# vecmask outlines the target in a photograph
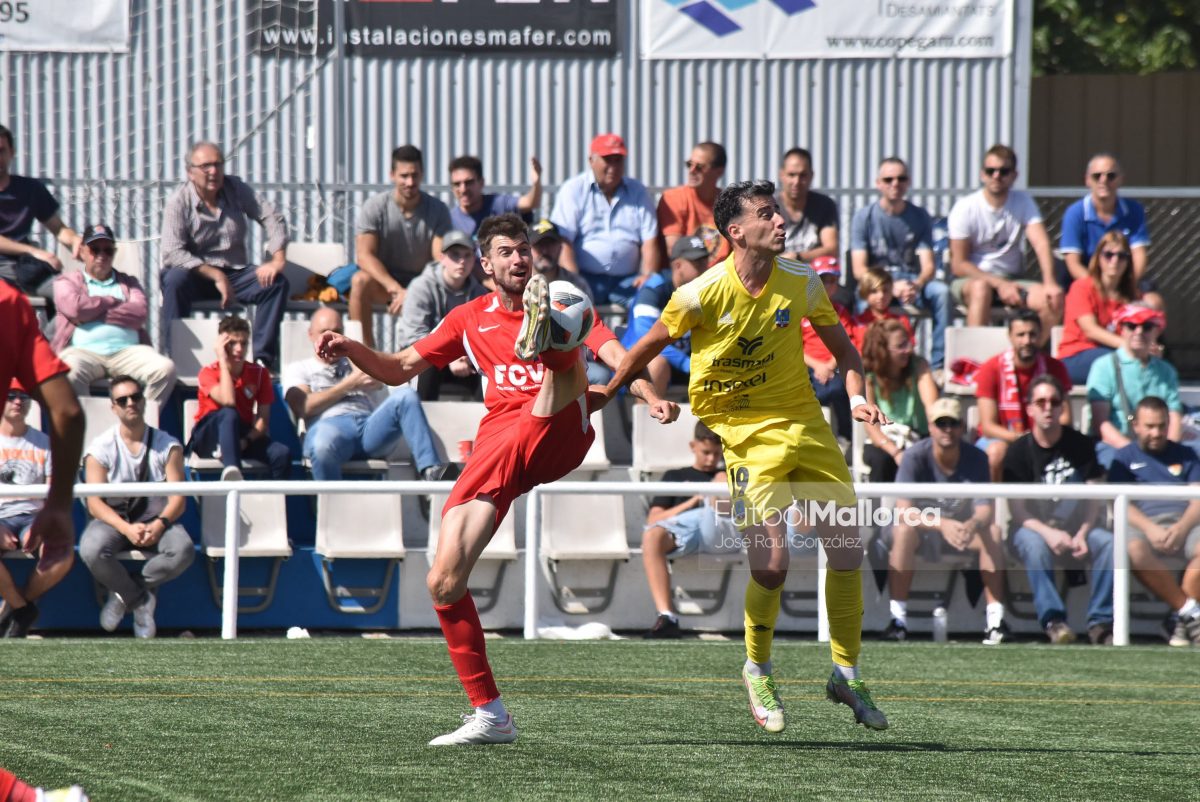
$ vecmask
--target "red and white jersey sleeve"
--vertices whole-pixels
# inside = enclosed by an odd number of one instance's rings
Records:
[[[6,394],[11,381],[15,379],[25,391],[30,391],[54,376],[68,372],[69,367],[56,356],[49,344],[40,332],[35,314],[27,299],[18,291],[5,282],[0,280],[0,344],[0,393]]]
[[[484,403],[489,410],[521,406],[538,392],[546,371],[540,360],[525,362],[514,357],[514,346],[521,327],[524,312],[506,310],[496,292],[468,302],[452,310],[430,334],[412,346],[423,358],[440,369],[459,357],[466,356],[482,377],[485,390]],[[596,315],[592,331],[584,344],[595,353],[606,342],[616,337]]]

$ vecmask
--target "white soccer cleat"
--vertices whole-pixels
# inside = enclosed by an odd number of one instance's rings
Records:
[[[153,639],[156,635],[156,623],[154,617],[156,606],[156,595],[151,591],[147,590],[145,599],[142,604],[133,609],[133,632],[135,637],[141,639]]]
[[[464,724],[453,732],[435,738],[429,742],[430,746],[499,744],[515,742],[518,732],[511,713],[503,724],[497,725],[490,722],[486,717],[464,713],[462,717]]]
[[[115,631],[123,619],[126,613],[126,608],[124,603],[115,592],[110,591],[106,602],[102,608],[100,614],[100,625],[106,631],[111,632]]]
[[[76,785],[67,789],[51,790],[37,789],[35,797],[36,802],[89,802],[89,798],[80,786]]]
[[[524,315],[521,327],[514,345],[514,353],[517,358],[526,361],[532,361],[549,347],[550,331],[550,302],[548,284],[543,275],[535,273],[530,278],[523,293],[523,303]]]

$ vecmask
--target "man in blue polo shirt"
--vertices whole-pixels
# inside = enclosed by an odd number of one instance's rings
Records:
[[[584,275],[592,289],[597,304],[626,303],[649,277],[657,273],[662,263],[657,239],[658,231],[655,207],[645,185],[625,175],[627,149],[623,139],[616,134],[604,133],[591,140],[588,170],[562,183],[550,218],[563,237],[562,266]]]
[[[1123,174],[1117,157],[1108,153],[1098,153],[1089,160],[1085,174],[1085,183],[1090,193],[1067,208],[1063,218],[1059,246],[1072,281],[1087,276],[1089,263],[1099,241],[1107,231],[1118,230],[1129,240],[1135,279],[1147,301],[1156,308],[1163,308],[1162,298],[1146,275],[1150,239],[1143,205],[1135,200],[1119,197],[1119,189],[1123,182]]]
[[[1129,506],[1130,539],[1128,546],[1131,567],[1138,579],[1157,596],[1170,605],[1172,612],[1164,624],[1164,632],[1171,646],[1200,645],[1200,500],[1193,495],[1192,500],[1152,500],[1131,502]],[[1160,485],[1200,485],[1200,460],[1193,450],[1168,438],[1168,407],[1163,399],[1150,395],[1137,404],[1133,425],[1136,440],[1118,451],[1109,474],[1109,482]],[[1172,570],[1160,560],[1163,555],[1181,558],[1186,562],[1182,582],[1177,581]]]
[[[454,229],[474,237],[478,225],[487,217],[512,212],[518,213],[528,223],[533,223],[533,212],[540,206],[542,193],[542,166],[536,157],[531,159],[531,186],[525,195],[486,193],[481,160],[476,156],[465,155],[454,158],[449,165],[450,180],[456,203],[450,209],[450,216]]]

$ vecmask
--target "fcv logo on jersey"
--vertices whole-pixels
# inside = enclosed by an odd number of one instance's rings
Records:
[[[749,356],[753,354],[763,343],[764,338],[761,336],[752,338],[740,337],[737,338],[737,344],[744,355]]]

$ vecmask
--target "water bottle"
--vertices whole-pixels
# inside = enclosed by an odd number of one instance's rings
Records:
[[[932,611],[932,625],[933,641],[940,643],[944,643],[948,641],[948,616],[946,608],[942,606],[939,606]]]

